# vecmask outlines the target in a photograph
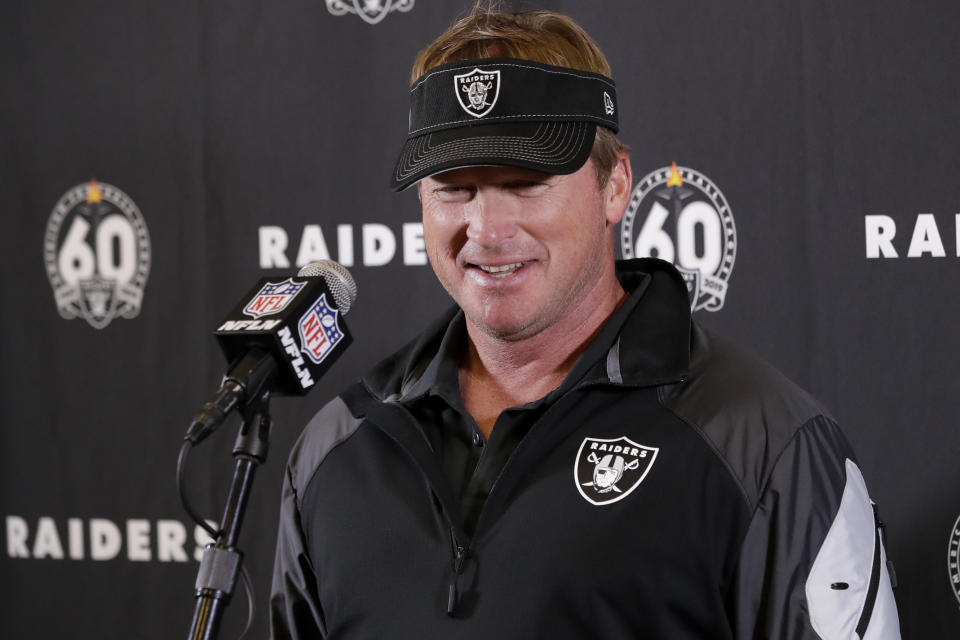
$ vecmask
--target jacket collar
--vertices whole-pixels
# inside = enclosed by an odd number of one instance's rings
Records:
[[[691,337],[691,315],[688,289],[682,276],[672,264],[658,259],[642,258],[618,262],[618,275],[625,289],[632,292],[631,299],[636,299],[615,338],[607,344],[605,368],[607,377],[613,382],[617,382],[616,374],[619,367],[620,382],[630,385],[645,386],[675,382],[685,377],[689,369]]]
[[[559,391],[584,383],[599,383],[647,386],[676,382],[684,378],[689,367],[691,322],[689,300],[685,281],[672,264],[657,259],[642,258],[617,262],[617,274],[629,297],[611,317],[574,365]],[[458,365],[467,338],[463,312],[454,306],[436,320],[418,339],[380,364],[362,383],[369,394],[380,400],[392,400],[409,403],[429,394],[440,396],[452,405],[459,404]]]

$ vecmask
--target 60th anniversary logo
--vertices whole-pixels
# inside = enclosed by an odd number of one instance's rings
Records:
[[[960,602],[960,516],[958,516],[951,532],[948,547],[948,572],[951,586],[959,604]]]
[[[64,194],[55,206],[48,221],[44,241],[44,262],[59,313],[65,319],[81,317],[96,329],[104,329],[115,317],[134,318],[139,314],[151,262],[150,238],[145,221],[138,207],[128,195],[113,185],[93,181],[77,185]]]
[[[669,167],[662,167],[643,177],[635,187],[620,227],[620,249],[623,258],[656,257],[674,263],[686,281],[693,311],[699,310],[718,311],[723,307],[736,255],[736,228],[729,204],[720,189],[706,176],[688,167],[679,167],[674,163]]]

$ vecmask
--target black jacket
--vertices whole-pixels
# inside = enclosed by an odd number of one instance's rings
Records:
[[[306,428],[291,455],[284,490],[272,596],[273,638],[585,638],[842,640],[899,638],[895,606],[874,513],[848,443],[820,405],[769,366],[691,322],[686,286],[668,263],[647,259],[619,264],[621,280],[631,296],[604,326],[559,388],[537,402],[503,412],[487,444],[478,439],[457,393],[456,362],[464,341],[463,315],[456,309],[321,410]]]

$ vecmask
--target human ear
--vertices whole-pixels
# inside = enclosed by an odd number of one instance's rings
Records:
[[[621,219],[629,202],[632,188],[632,169],[628,153],[620,151],[611,171],[605,190],[606,207],[605,212],[607,223],[612,226],[618,223]]]

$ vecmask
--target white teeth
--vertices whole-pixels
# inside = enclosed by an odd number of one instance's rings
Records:
[[[523,266],[523,262],[519,262],[505,265],[497,266],[478,265],[483,272],[496,276],[502,277],[508,275]]]

